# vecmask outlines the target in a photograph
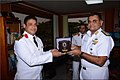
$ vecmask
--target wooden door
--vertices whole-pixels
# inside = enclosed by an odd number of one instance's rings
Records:
[[[5,27],[4,23],[5,24],[4,22],[4,18],[2,17],[0,17],[0,58],[1,72],[1,80],[8,80],[8,61],[7,57],[8,59],[7,50],[6,40],[6,36],[5,29],[6,31]]]

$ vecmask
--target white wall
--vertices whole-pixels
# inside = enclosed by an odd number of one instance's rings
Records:
[[[82,17],[84,18],[68,18],[68,22],[79,22],[79,20],[85,21],[88,22],[88,18],[86,17]]]

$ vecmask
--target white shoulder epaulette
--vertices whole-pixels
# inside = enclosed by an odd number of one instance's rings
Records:
[[[107,36],[110,36],[110,34],[102,30],[101,32]]]

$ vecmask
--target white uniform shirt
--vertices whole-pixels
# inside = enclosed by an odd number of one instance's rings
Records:
[[[26,32],[24,32],[23,35],[26,34],[28,35],[28,38],[24,36],[19,40],[17,40],[15,41],[14,50],[15,53],[18,61],[17,64],[17,72],[15,76],[15,79],[30,79],[28,80],[33,79],[41,79],[41,71],[43,67],[43,65],[42,64],[50,62],[52,62],[52,55],[50,51],[44,52],[43,51],[43,44],[40,38],[39,38],[35,36],[36,38],[37,44],[38,42],[38,48],[35,44],[33,40],[33,36],[29,34]]]
[[[82,44],[82,35],[85,35],[80,33],[80,31],[78,34],[72,37],[72,45],[81,46]]]
[[[97,31],[91,36],[91,32],[89,30],[86,35],[84,35],[82,42],[81,51],[87,53],[91,55],[100,56],[107,56],[109,59],[110,52],[114,46],[114,43],[112,38],[110,37],[112,36],[108,36],[107,33],[103,32],[103,31],[101,28]],[[82,66],[90,68],[98,67],[100,67],[96,65],[89,62],[84,59],[81,59],[81,62]],[[109,60],[107,60],[103,66],[108,66],[109,64]]]

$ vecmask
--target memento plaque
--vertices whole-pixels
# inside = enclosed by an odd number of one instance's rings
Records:
[[[71,50],[71,38],[58,38],[57,41],[57,48],[60,52],[65,53],[66,53]]]
[[[71,42],[66,40],[62,40],[64,41],[59,41],[59,51],[63,52],[64,53],[65,53],[71,50]]]

